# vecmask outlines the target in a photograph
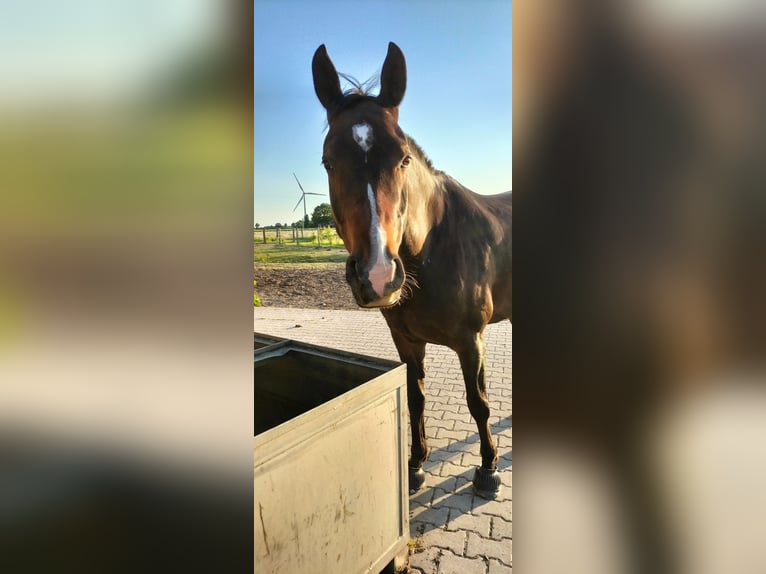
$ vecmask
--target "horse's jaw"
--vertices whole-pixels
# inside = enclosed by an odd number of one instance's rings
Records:
[[[358,305],[363,308],[385,308],[393,306],[399,303],[402,291],[400,289],[385,296],[375,300],[367,302],[362,302],[355,292],[355,298]]]

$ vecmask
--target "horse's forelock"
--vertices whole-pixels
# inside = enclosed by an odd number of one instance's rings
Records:
[[[351,85],[351,87],[343,92],[344,97],[351,95],[357,95],[373,97],[372,92],[373,89],[379,86],[380,80],[380,74],[378,73],[374,74],[365,81],[361,82],[353,76],[345,73],[339,73],[340,77]]]

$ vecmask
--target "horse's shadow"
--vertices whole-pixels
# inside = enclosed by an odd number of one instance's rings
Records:
[[[415,538],[431,531],[439,529],[445,529],[447,525],[458,517],[472,512],[491,501],[473,494],[471,486],[475,467],[471,466],[459,474],[443,478],[442,482],[429,484],[419,493],[413,496],[412,500],[429,491],[433,493],[427,506],[427,511],[431,510],[427,519],[422,520],[417,517],[412,518],[410,527],[411,537]],[[447,446],[432,449],[429,459],[423,466],[424,470],[429,474],[437,468],[445,459],[439,455],[448,452],[460,457],[461,451],[449,450],[449,446],[462,443],[466,445],[479,442],[479,436],[477,431],[462,441],[453,441]],[[499,451],[498,468],[501,472],[512,468],[512,449],[508,448],[507,452]],[[505,430],[512,427],[512,415],[490,425],[492,434],[496,435]],[[462,510],[456,502],[469,494],[471,498],[470,511]],[[505,489],[511,489],[510,478],[507,474],[502,482]],[[436,495],[436,489],[446,492],[446,496],[440,497],[437,502],[433,500]],[[512,504],[510,500],[503,498],[502,503]],[[448,509],[448,512],[437,512],[441,509]],[[480,462],[479,456],[476,463]]]

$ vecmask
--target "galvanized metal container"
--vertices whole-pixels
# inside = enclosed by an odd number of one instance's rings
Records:
[[[255,335],[254,536],[255,572],[280,574],[327,573],[351,574],[380,572],[409,541],[406,443],[406,367],[402,364],[291,341]]]

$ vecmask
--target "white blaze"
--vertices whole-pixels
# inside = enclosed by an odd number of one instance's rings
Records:
[[[372,146],[373,142],[373,134],[371,126],[366,123],[363,123],[352,126],[353,137],[355,141],[362,149],[366,154]]]
[[[384,293],[385,285],[394,279],[395,266],[386,254],[387,233],[380,224],[375,196],[371,185],[368,183],[367,191],[370,204],[371,215],[370,232],[370,261],[368,273],[368,277],[375,292],[382,297]]]

